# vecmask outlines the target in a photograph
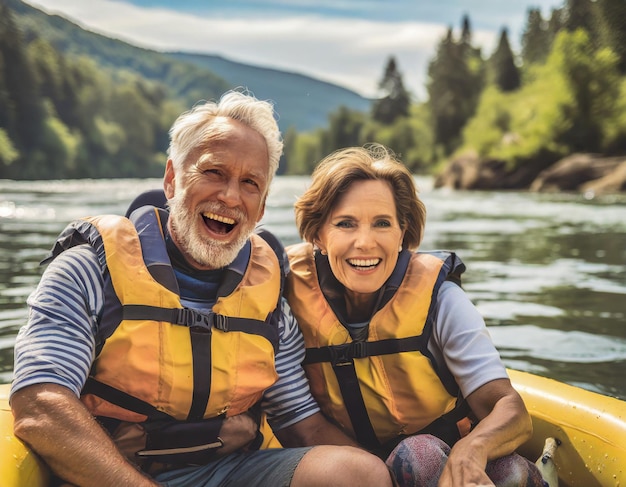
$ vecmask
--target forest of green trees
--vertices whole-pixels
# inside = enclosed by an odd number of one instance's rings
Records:
[[[148,81],[130,72],[105,70],[87,57],[73,58],[63,56],[48,43],[39,38],[25,39],[15,22],[7,5],[0,0],[0,179],[42,179],[162,176],[169,129],[173,120],[186,108],[184,102],[169,97],[164,86]]]
[[[567,0],[562,8],[553,10],[549,18],[543,18],[540,9],[529,9],[519,54],[512,51],[506,28],[502,28],[497,49],[488,56],[473,44],[470,16],[464,17],[457,35],[451,27],[439,43],[428,68],[427,101],[417,101],[403,84],[401,68],[390,54],[379,85],[384,96],[374,101],[369,114],[341,108],[330,116],[327,127],[303,134],[289,128],[285,134],[285,152],[280,171],[288,174],[309,174],[318,160],[337,148],[375,141],[391,147],[415,173],[432,173],[453,156],[470,151],[481,157],[500,159],[513,167],[523,164],[546,164],[576,151],[613,155],[626,155],[626,2],[622,0]],[[170,96],[165,86],[128,71],[107,71],[88,58],[63,56],[43,39],[31,36],[26,40],[16,25],[7,6],[0,0],[0,179],[30,179],[122,177],[157,177],[162,174],[170,124],[186,107],[184,101]]]
[[[427,101],[416,104],[404,87],[400,70],[392,55],[379,85],[387,95],[374,103],[371,113],[366,114],[340,110],[332,116],[326,129],[306,134],[287,133],[285,137],[289,173],[308,173],[319,158],[338,147],[376,141],[387,145],[400,155],[407,166],[416,173],[431,173],[455,155],[470,152],[480,157],[505,161],[511,168],[524,164],[546,166],[574,152],[585,152],[609,155],[626,155],[626,4],[625,0],[567,0],[562,8],[553,10],[549,19],[543,19],[540,9],[529,9],[519,54],[512,51],[506,28],[502,29],[497,49],[487,57],[473,43],[469,16],[464,18],[458,36],[451,27],[440,42],[428,68]]]

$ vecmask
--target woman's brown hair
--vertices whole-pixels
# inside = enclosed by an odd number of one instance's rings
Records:
[[[295,204],[296,224],[301,238],[312,243],[316,240],[319,232],[341,195],[356,181],[371,180],[385,181],[390,185],[395,201],[397,216],[401,229],[405,231],[403,247],[414,250],[419,246],[422,238],[426,215],[425,206],[419,198],[412,174],[393,152],[380,144],[369,144],[363,147],[351,147],[338,150],[325,157],[313,171],[311,184]]]

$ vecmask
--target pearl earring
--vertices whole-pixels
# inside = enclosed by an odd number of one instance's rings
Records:
[[[398,252],[401,252],[402,250],[402,245],[400,245],[399,248]]]

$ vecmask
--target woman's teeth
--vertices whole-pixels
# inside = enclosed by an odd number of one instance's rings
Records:
[[[380,261],[380,259],[348,259],[348,263],[352,266],[362,268],[366,268],[376,266]]]

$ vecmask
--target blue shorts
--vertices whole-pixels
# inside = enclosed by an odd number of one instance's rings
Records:
[[[289,487],[295,470],[302,458],[312,447],[303,448],[283,448],[269,449],[228,455],[206,465],[187,467],[162,473],[155,476],[154,480],[168,487],[238,487],[242,486],[251,487]]]

